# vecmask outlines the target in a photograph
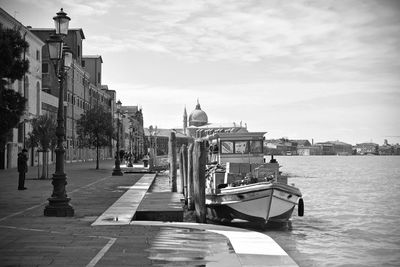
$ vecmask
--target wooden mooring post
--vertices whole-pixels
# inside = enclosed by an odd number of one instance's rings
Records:
[[[187,200],[188,210],[194,210],[194,201],[193,197],[194,193],[193,180],[193,149],[194,145],[195,144],[191,143],[188,148],[187,155],[188,153],[187,170]]]
[[[187,203],[187,166],[188,168],[187,164],[188,156],[187,151],[188,153],[187,147],[184,143],[181,150],[182,152],[181,158],[182,156],[182,167],[183,177],[183,191],[185,198],[185,203]]]
[[[206,157],[207,157],[206,150],[206,142],[203,140],[195,140],[194,144],[193,155],[193,173],[194,195],[194,199],[196,219],[197,223],[206,223],[206,216],[205,193],[205,179]]]
[[[176,136],[174,132],[172,132],[170,133],[169,142],[169,146],[168,150],[169,154],[169,162],[170,166],[169,171],[169,175],[172,187],[172,192],[177,192],[177,175],[176,148]]]
[[[182,146],[179,150],[178,156],[179,174],[177,177],[177,192],[183,194],[184,188],[184,184],[183,179],[184,181],[183,172],[183,155]]]

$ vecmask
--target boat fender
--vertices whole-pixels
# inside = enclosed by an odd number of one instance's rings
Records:
[[[298,216],[300,216],[300,217],[304,215],[304,202],[302,198],[299,198],[298,203]]]

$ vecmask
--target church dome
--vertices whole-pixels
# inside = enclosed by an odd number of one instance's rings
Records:
[[[193,110],[189,117],[189,126],[202,126],[208,123],[208,117],[206,113],[202,110],[201,109],[199,102],[198,101],[195,110]]]

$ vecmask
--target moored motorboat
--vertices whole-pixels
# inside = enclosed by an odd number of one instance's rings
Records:
[[[272,157],[271,162],[265,163],[263,157],[263,133],[229,133],[225,134],[220,134],[211,141],[214,147],[212,156],[216,161],[208,167],[206,189],[206,199],[207,215],[209,219],[226,222],[235,219],[241,219],[253,222],[259,222],[263,223],[272,222],[285,222],[289,220],[296,206],[298,206],[298,214],[302,217],[304,210],[304,206],[301,193],[299,189],[291,185],[287,185],[287,176],[281,175],[279,163]]]

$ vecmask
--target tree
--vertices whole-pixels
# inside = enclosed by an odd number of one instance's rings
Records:
[[[5,29],[0,26],[0,119],[0,150],[3,150],[7,135],[12,128],[16,127],[20,119],[24,112],[25,108],[26,99],[17,92],[11,89],[6,88],[7,85],[11,84],[16,80],[21,80],[29,68],[29,60],[22,58],[23,52],[30,46],[21,36],[20,32],[16,29]]]
[[[99,148],[105,146],[110,145],[110,141],[113,134],[113,126],[111,113],[104,111],[100,106],[96,106],[91,109],[86,111],[77,122],[77,131],[81,145],[88,147],[96,147],[96,169],[99,169]]]
[[[43,153],[43,169],[41,178],[44,179],[47,175],[47,169],[48,161],[47,157],[49,148],[54,148],[57,142],[56,131],[57,124],[54,119],[47,115],[42,115],[35,118],[31,121],[32,127],[32,132],[28,133],[29,138],[28,143],[31,147],[40,147]]]

